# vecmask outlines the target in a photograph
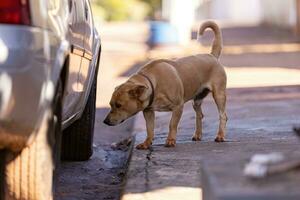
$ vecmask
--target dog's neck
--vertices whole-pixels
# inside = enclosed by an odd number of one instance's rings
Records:
[[[144,109],[146,109],[150,108],[153,103],[154,99],[154,87],[152,82],[150,78],[146,75],[140,72],[137,74],[140,75],[147,80],[150,84],[151,90],[152,90],[151,93],[149,103],[147,107]]]

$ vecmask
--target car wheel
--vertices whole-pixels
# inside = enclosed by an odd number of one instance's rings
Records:
[[[29,200],[46,200],[53,199],[54,186],[53,181],[55,165],[60,157],[59,152],[60,144],[61,128],[62,85],[58,84],[56,95],[53,102],[53,109],[49,109],[45,116],[34,140],[29,146],[24,148],[20,153],[15,153],[6,151],[4,157],[4,199]]]
[[[61,152],[62,160],[77,161],[81,161],[88,160],[92,156],[93,150],[93,137],[94,133],[95,113],[95,109],[97,85],[97,72],[94,78],[88,99],[84,110],[81,117],[68,127],[64,132],[62,136],[62,148]]]

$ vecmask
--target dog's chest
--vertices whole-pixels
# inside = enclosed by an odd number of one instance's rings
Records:
[[[174,103],[168,98],[164,95],[157,95],[154,100],[153,105],[151,106],[154,111],[171,111],[173,109],[174,105]]]

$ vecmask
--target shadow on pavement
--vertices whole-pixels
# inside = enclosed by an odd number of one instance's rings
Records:
[[[222,29],[224,49],[223,53],[221,57],[221,62],[226,66],[233,67],[248,66],[246,67],[258,66],[271,67],[300,68],[300,58],[299,60],[300,52],[300,38],[296,36],[290,30],[277,27],[264,26],[260,26],[244,27],[238,27],[224,28]],[[203,36],[200,40],[203,45],[210,47],[213,36],[212,31]],[[193,31],[193,38],[196,38],[197,32]]]
[[[222,30],[224,46],[222,56],[221,54],[220,61],[224,66],[237,68],[238,67],[266,67],[264,68],[274,67],[290,69],[300,69],[300,39],[293,34],[290,30],[265,26],[255,26],[251,27],[239,27],[223,28]],[[187,55],[191,55],[201,53],[209,53],[213,36],[212,32],[207,32],[200,40],[203,45],[209,48],[204,51],[197,49],[195,49]],[[138,71],[140,67],[146,64],[150,59],[142,60],[135,63],[126,71],[119,75],[122,77],[127,77]],[[167,55],[168,49],[162,49],[162,54]],[[197,31],[193,31],[192,36],[195,39],[197,35]],[[176,55],[176,57],[184,56],[184,49],[182,55]],[[174,58],[171,52],[169,57]]]
[[[291,30],[279,27],[273,26],[268,26],[260,25],[258,26],[242,26],[226,27],[222,28],[223,41],[224,45],[244,45],[263,44],[286,43],[300,43],[300,38],[294,35]],[[210,46],[210,42],[213,37],[213,33],[212,32],[208,33],[205,33],[201,40],[204,45]],[[195,39],[197,38],[197,30],[192,31],[192,38]]]
[[[96,113],[94,139],[94,143],[93,147],[94,151],[93,155],[88,161],[82,162],[63,162],[59,171],[58,183],[56,187],[56,199],[62,200],[67,199],[100,199],[115,200],[120,198],[120,193],[123,186],[124,177],[128,162],[129,149],[117,150],[113,150],[110,143],[117,142],[130,136],[133,123],[133,119],[128,120],[119,126],[113,127],[106,126],[102,122],[109,109],[107,108],[97,108]]]

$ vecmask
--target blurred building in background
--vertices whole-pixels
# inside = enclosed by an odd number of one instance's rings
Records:
[[[178,0],[163,0],[162,3],[162,18],[165,20],[169,21],[177,30],[178,36],[178,40],[179,44],[185,45],[186,44],[190,41],[191,29],[196,20],[196,12],[197,8],[199,5],[199,0],[184,0],[186,1]]]
[[[184,0],[186,1],[178,0],[162,0],[162,16],[177,28],[179,37],[180,44],[186,44],[190,38],[190,31],[193,25],[200,21],[208,19],[213,19],[217,20],[221,23],[231,25],[252,25],[265,24],[279,26],[281,27],[294,29],[299,35],[300,17],[300,0],[253,0],[249,1],[233,0]]]
[[[211,18],[226,21],[233,23],[248,23],[253,24],[264,23],[268,23],[272,25],[286,26],[292,26],[296,24],[297,14],[296,5],[298,0],[253,0],[249,1],[231,0],[200,0],[200,4],[198,8],[196,8],[195,12],[198,13],[197,19]]]
[[[191,38],[191,33],[192,27],[198,27],[201,21],[209,19],[217,20],[221,26],[254,25],[266,24],[271,26],[285,28],[293,30],[300,35],[300,0],[252,0],[248,1],[238,0],[92,0],[94,14],[96,15],[95,19],[99,21],[154,21],[163,21],[174,27],[178,36],[177,43],[184,45],[189,43]],[[170,32],[165,35],[171,34]]]

